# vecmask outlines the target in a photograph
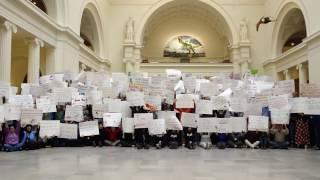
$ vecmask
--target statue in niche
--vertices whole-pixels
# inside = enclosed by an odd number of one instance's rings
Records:
[[[240,41],[243,42],[247,42],[249,41],[248,36],[248,28],[247,26],[248,22],[247,18],[244,18],[240,23]]]
[[[125,41],[129,42],[133,42],[134,40],[134,21],[131,16],[130,18],[129,16],[129,18],[126,24],[126,28]]]

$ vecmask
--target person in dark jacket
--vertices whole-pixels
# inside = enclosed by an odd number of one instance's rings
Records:
[[[23,147],[23,149],[28,150],[32,150],[39,149],[38,138],[38,131],[37,129],[33,129],[32,125],[28,124],[30,125],[26,125],[25,130],[26,135],[26,139],[25,143]]]
[[[227,145],[229,148],[242,148],[244,146],[245,134],[246,133],[243,132],[239,133],[232,133],[228,134],[228,138]]]
[[[180,133],[176,130],[169,130],[167,134],[168,140],[168,147],[171,149],[178,149],[180,144],[179,139],[180,139],[179,134]]]
[[[260,141],[261,133],[257,131],[248,131],[246,137],[245,142],[247,146],[253,149],[258,148],[258,146],[260,143]]]
[[[184,128],[185,142],[185,147],[189,149],[195,149],[196,145],[195,147],[196,143],[196,130],[197,132],[196,128],[192,128],[188,127],[186,128]]]
[[[96,135],[94,138],[93,145],[95,148],[98,144],[99,147],[103,147],[105,144],[106,137],[106,133],[104,129],[103,124],[102,122],[99,122],[99,135]]]

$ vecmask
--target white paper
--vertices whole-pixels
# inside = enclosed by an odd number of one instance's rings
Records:
[[[116,99],[118,97],[119,93],[119,91],[117,87],[107,87],[102,89],[102,94],[104,98],[109,98]]]
[[[92,136],[99,135],[99,132],[98,121],[85,121],[87,122],[83,122],[79,123],[80,138],[81,137]]]
[[[165,119],[155,119],[151,121],[150,121],[148,125],[149,134],[152,135],[161,135],[166,133],[166,126]]]
[[[61,123],[60,126],[60,136],[59,136],[60,138],[69,139],[77,139],[78,137],[78,126],[77,124],[73,124]]]
[[[21,123],[23,126],[26,125],[30,124],[33,125],[38,125],[41,120],[42,120],[43,114],[42,110],[36,109],[22,109],[21,114]]]
[[[215,132],[218,133],[231,133],[232,131],[232,123],[229,118],[215,118],[215,121],[217,121],[215,128]]]
[[[269,109],[288,109],[289,107],[289,102],[288,95],[282,95],[278,96],[269,96],[268,99]]]
[[[192,76],[188,76],[190,77],[185,77],[183,78],[184,84],[184,85],[186,89],[189,93],[194,93],[196,88],[196,77]]]
[[[170,105],[173,105],[174,103],[175,97],[174,99],[175,95],[175,92],[174,91],[166,90],[165,93],[165,102]]]
[[[178,120],[176,116],[172,116],[166,119],[165,120],[166,125],[166,129],[171,130],[181,130],[183,129],[182,125],[179,120]]]
[[[246,100],[244,98],[236,97],[232,97],[229,102],[230,105],[229,110],[232,112],[245,112],[246,108]]]
[[[199,118],[199,114],[189,113],[185,113],[183,112],[181,116],[181,122],[184,128],[185,127],[197,128],[197,119]]]
[[[54,97],[56,102],[59,103],[59,102],[61,103],[72,102],[72,98],[73,94],[74,94],[78,91],[74,88],[70,88],[70,87],[68,88],[54,88],[53,91]]]
[[[216,122],[215,118],[198,118],[197,121],[197,127],[198,125],[197,132],[200,133],[209,133],[214,132],[216,131],[217,121]]]
[[[297,98],[290,98],[289,101],[290,107],[291,105],[290,113],[305,113],[307,111],[308,105],[308,98],[304,97],[299,97]]]
[[[157,113],[157,117],[160,119],[167,119],[171,117],[176,117],[176,112],[174,111],[158,111]]]
[[[205,114],[209,115],[213,114],[213,106],[211,101],[209,100],[200,100],[196,102],[196,113],[199,114]]]
[[[88,92],[87,95],[87,104],[102,104],[102,91],[92,90]]]
[[[85,101],[87,101],[87,97],[85,95],[75,94],[72,96],[72,105],[75,106],[86,106],[87,102]]]
[[[177,96],[176,105],[175,103],[176,108],[194,108],[194,103],[193,96],[189,94],[180,94],[178,98]]]
[[[39,109],[43,111],[43,113],[47,113],[54,112],[58,111],[56,109],[56,105],[54,105],[51,101],[51,99],[47,96],[45,97],[37,98],[36,101],[36,105],[37,109]]]
[[[72,106],[68,105],[66,106],[65,117],[65,121],[73,121],[80,122],[84,120],[83,113],[83,107],[81,106]]]
[[[119,99],[109,99],[108,103],[107,101],[108,112],[119,113],[123,112],[122,111],[123,102]]]
[[[60,136],[60,121],[58,120],[43,120],[41,121],[40,122],[40,130],[39,134],[41,138],[47,137],[51,138],[50,137]]]
[[[273,109],[271,111],[271,120],[272,124],[289,124],[290,115],[289,110]]]
[[[211,100],[213,104],[213,109],[216,110],[227,110],[229,109],[229,105],[227,99],[225,97],[221,96],[213,96],[212,95]]]
[[[144,106],[144,94],[141,92],[135,92],[131,91],[133,92],[127,92],[126,97],[127,97],[127,101],[129,102],[131,106]]]
[[[103,118],[103,114],[108,112],[108,106],[105,104],[95,104],[93,105],[92,106],[92,110],[93,118]]]
[[[248,129],[248,131],[255,131],[268,132],[269,130],[269,118],[264,116],[249,116]]]
[[[7,98],[9,98],[9,97],[11,93],[11,87],[9,85],[1,84],[0,87],[0,97],[4,97],[3,96]]]
[[[135,113],[134,116],[134,125],[135,129],[148,128],[148,125],[149,121],[153,120],[153,114],[151,113]]]
[[[320,115],[320,98],[309,98],[307,102],[307,108],[305,112],[305,114],[310,115]]]
[[[320,97],[320,84],[316,84],[315,83],[311,84],[301,84],[300,87],[300,91],[301,97]]]
[[[103,116],[103,123],[104,127],[120,127],[121,123],[122,114],[120,113],[104,113]]]
[[[0,126],[2,122],[3,124],[4,122],[4,117],[5,113],[4,110],[4,106],[2,105],[0,105]]]
[[[6,104],[4,106],[4,111],[5,111],[4,115],[5,121],[16,120],[20,120],[21,118],[21,106],[18,105]]]
[[[155,106],[157,111],[161,110],[161,106],[162,100],[161,96],[145,96],[145,103],[151,104]]]
[[[12,95],[14,96],[10,96],[9,101],[10,104],[18,105],[22,107],[23,108],[32,108],[34,107],[34,103],[33,100],[32,95]]]
[[[125,133],[133,133],[134,131],[134,118],[124,118],[122,121],[122,131]]]
[[[201,83],[200,86],[200,94],[205,97],[209,97],[214,96],[218,93],[218,86],[216,84],[212,83]]]
[[[238,133],[243,132],[247,132],[247,121],[246,117],[230,117],[230,120],[232,124],[232,132]]]

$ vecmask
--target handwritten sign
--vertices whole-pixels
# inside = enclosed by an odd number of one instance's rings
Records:
[[[142,92],[138,92],[130,91],[132,92],[127,92],[126,97],[127,97],[127,101],[129,102],[131,106],[144,106],[144,94]]]
[[[197,119],[199,118],[199,114],[189,113],[182,113],[181,118],[182,125],[183,127],[187,127],[196,128],[197,126]]]
[[[310,115],[320,115],[320,98],[309,98],[307,102],[307,108],[305,112],[305,114]]]
[[[74,88],[54,88],[53,91],[54,97],[56,102],[59,103],[59,102],[61,103],[72,102],[72,97],[74,93],[76,93],[77,90]]]
[[[288,109],[289,107],[289,102],[288,95],[281,95],[279,96],[269,96],[268,99],[269,108],[272,109]]]
[[[41,98],[37,98],[36,101],[36,105],[37,109],[39,109],[43,111],[43,113],[57,112],[55,111],[57,111],[56,106],[57,105],[52,104],[51,100],[48,96],[44,97],[42,96]]]
[[[124,118],[122,121],[122,131],[125,133],[133,133],[134,131],[134,118]]]
[[[151,121],[150,121],[148,125],[149,134],[152,135],[161,135],[166,133],[166,126],[165,119],[155,119]]]
[[[84,120],[83,115],[83,107],[81,106],[72,106],[68,105],[66,106],[65,117],[65,121],[73,121],[80,122]]]
[[[69,139],[77,139],[78,137],[78,126],[77,124],[73,124],[61,123],[60,126],[60,136],[59,136],[60,138]]]
[[[196,102],[196,113],[199,114],[209,114],[207,115],[213,114],[213,106],[211,101],[209,100],[200,100]]]
[[[43,114],[42,110],[36,109],[22,109],[21,114],[21,124],[24,125],[29,125],[27,124],[34,125],[38,125],[39,123],[42,119]]]
[[[121,123],[122,114],[120,113],[104,113],[103,116],[103,121],[104,127],[120,127]]]
[[[197,122],[197,126],[198,126],[197,132],[202,133],[209,133],[214,132],[216,131],[217,121],[213,118],[198,118]]]
[[[178,98],[177,96],[176,104],[176,108],[194,108],[194,105],[193,96],[189,94],[180,94]]]
[[[215,122],[216,120],[215,132],[218,133],[231,133],[232,131],[232,123],[229,118],[214,118]]]
[[[85,95],[75,94],[72,96],[72,105],[75,106],[86,106],[87,102],[85,101],[87,101],[87,97]]]
[[[183,128],[180,122],[177,118],[176,116],[172,116],[170,117],[166,119],[165,118],[166,129],[171,130],[182,130]]]
[[[157,111],[161,110],[161,104],[162,100],[161,96],[145,96],[145,103],[151,104],[155,106]]]
[[[189,77],[185,77],[183,78],[185,89],[190,93],[194,93],[196,88],[196,77],[194,76],[187,76]]]
[[[10,104],[18,105],[22,107],[23,108],[33,108],[34,105],[32,96],[30,95],[12,95],[14,96],[10,96],[9,101]]]
[[[103,114],[107,112],[108,112],[108,105],[106,104],[94,104],[92,107],[92,113],[94,118],[103,118]]]
[[[21,106],[17,105],[9,104],[5,104],[4,107],[4,117],[5,121],[16,120],[20,120],[21,118]]]
[[[229,110],[232,112],[245,112],[246,108],[246,100],[243,98],[232,97],[229,102],[230,105]]]
[[[213,109],[216,110],[227,110],[229,109],[229,105],[227,99],[225,97],[221,96],[213,96],[212,95],[211,100],[213,104]]]
[[[300,91],[301,97],[320,97],[320,84],[301,84],[300,87]]]
[[[205,97],[209,97],[214,96],[218,93],[218,86],[216,84],[212,83],[201,83],[200,86],[200,94]]]
[[[51,137],[60,136],[60,121],[58,120],[43,120],[41,121],[40,122],[40,131],[39,133],[40,137],[44,138],[45,137],[49,137],[49,138]]]
[[[79,123],[80,138],[81,137],[92,136],[99,135],[99,132],[98,121],[85,121],[87,122],[83,122]]]
[[[153,114],[151,113],[138,113],[134,114],[134,125],[135,129],[148,128],[148,125],[149,121],[153,120]]]
[[[289,110],[273,109],[271,111],[271,120],[272,124],[289,124],[290,115]]]
[[[247,132],[247,121],[246,117],[230,117],[230,120],[232,124],[232,132],[238,133],[243,132]]]
[[[88,92],[87,95],[87,104],[102,104],[102,91],[94,90],[92,90]]]
[[[116,99],[118,97],[119,93],[118,88],[116,87],[106,87],[102,89],[102,93],[103,97],[108,98]]]
[[[290,107],[291,105],[290,113],[305,113],[307,111],[308,105],[308,98],[306,97],[299,97],[297,98],[290,98],[289,101]]]
[[[269,130],[269,118],[264,116],[249,116],[248,129],[250,131],[255,131],[268,132]]]

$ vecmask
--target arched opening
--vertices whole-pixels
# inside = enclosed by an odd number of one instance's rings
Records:
[[[97,27],[97,24],[95,19],[93,15],[89,9],[84,9],[81,21],[80,32],[80,36],[84,41],[84,45],[90,49],[95,53],[98,54],[99,52],[99,43],[100,39]]]
[[[172,45],[170,52],[173,52],[171,57],[167,57],[169,53],[164,53],[164,51],[168,50],[168,43],[176,37],[192,37],[187,41],[188,45],[196,48],[200,45],[191,43],[196,41],[201,42],[201,51],[189,53],[190,62],[208,62],[212,63],[225,62],[230,62],[228,46],[234,43],[234,39],[232,31],[224,16],[215,8],[204,1],[201,0],[197,1],[184,0],[184,1],[179,0],[177,1],[170,1],[162,5],[155,10],[142,25],[142,29],[138,30],[136,40],[139,45],[140,42],[143,46],[141,51],[143,62],[158,62],[173,63],[184,62],[186,54],[178,52],[184,52],[184,49],[171,49],[175,47]],[[187,42],[182,42],[182,44],[176,47],[182,47]]]
[[[48,14],[48,11],[46,5],[43,0],[29,0],[29,1],[42,11],[47,14]]]
[[[290,10],[286,15],[283,20],[280,27],[280,31],[278,39],[278,53],[280,54],[285,52],[298,45],[303,42],[303,38],[304,39],[307,37],[306,24],[303,14],[301,10],[297,8]]]

